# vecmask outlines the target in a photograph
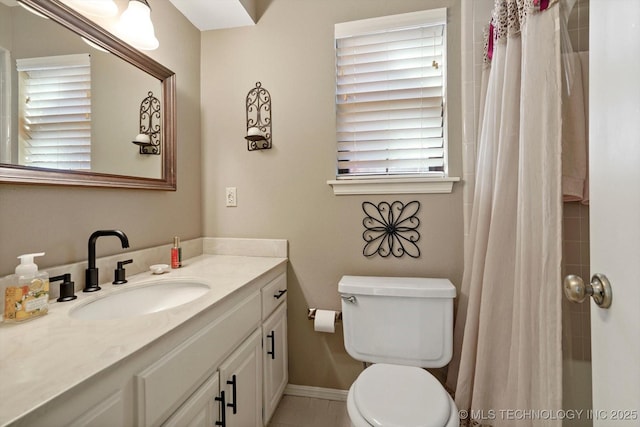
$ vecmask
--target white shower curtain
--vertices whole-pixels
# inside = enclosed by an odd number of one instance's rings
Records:
[[[468,250],[455,327],[454,354],[446,384],[455,391],[455,399],[463,420],[472,425],[513,426],[560,426],[559,412],[562,407],[561,300],[560,271],[561,253],[561,70],[558,5],[540,0],[497,0],[492,20],[494,37],[491,64],[485,70],[484,103],[481,108],[475,188]]]

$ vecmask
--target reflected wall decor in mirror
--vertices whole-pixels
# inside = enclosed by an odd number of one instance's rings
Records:
[[[45,17],[41,17],[19,6],[15,0],[0,0],[0,183],[26,183],[176,190],[176,124],[175,73],[127,44],[99,25],[57,0],[18,0]],[[140,101],[150,92],[160,95],[160,156],[141,155],[139,147],[131,143],[140,132]]]

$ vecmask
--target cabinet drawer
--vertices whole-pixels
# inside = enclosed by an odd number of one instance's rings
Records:
[[[287,283],[286,278],[286,274],[282,274],[263,287],[261,291],[262,297],[262,319],[266,319],[274,310],[279,304],[286,300]]]
[[[245,300],[220,316],[212,323],[188,339],[135,377],[138,403],[138,426],[154,426],[166,419],[195,388],[213,371],[226,355],[256,328],[260,321],[260,296],[257,292]]]

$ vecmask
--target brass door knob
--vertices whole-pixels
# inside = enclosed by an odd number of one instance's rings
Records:
[[[577,303],[583,302],[588,296],[592,297],[597,305],[602,308],[606,308],[610,307],[612,300],[612,292],[610,282],[604,274],[597,273],[593,275],[589,284],[585,284],[582,278],[576,275],[570,275],[566,276],[563,282],[563,286],[565,295],[570,301]]]

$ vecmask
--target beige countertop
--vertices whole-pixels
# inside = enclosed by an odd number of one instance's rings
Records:
[[[86,294],[78,291],[76,300],[62,303],[50,301],[48,314],[24,323],[10,324],[0,323],[0,427],[11,423],[70,389],[138,351],[200,313],[214,307],[230,295],[274,269],[286,263],[286,258],[218,255],[203,255],[183,261],[183,267],[161,275],[155,275],[147,272],[128,277],[129,283],[122,285],[101,284],[102,291]],[[147,284],[153,281],[170,281],[174,279],[191,279],[208,284],[212,289],[203,296],[191,302],[160,312],[133,317],[104,320],[91,320],[75,319],[69,316],[70,310],[93,299],[100,298],[114,292]]]

